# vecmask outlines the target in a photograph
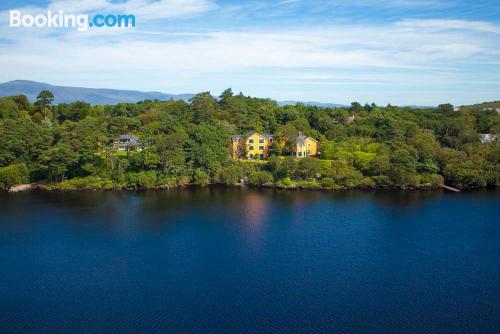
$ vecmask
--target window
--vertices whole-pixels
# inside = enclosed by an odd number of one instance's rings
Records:
[[[251,138],[249,141],[250,144],[253,144],[254,142],[253,138],[252,140]]]
[[[303,153],[302,152],[298,152],[298,156],[301,157],[303,156]]]
[[[249,146],[249,150],[254,150],[254,146]]]
[[[250,159],[253,159],[254,157],[253,153],[252,155],[251,153],[249,156]]]
[[[264,146],[259,146],[259,150],[264,150]]]
[[[310,155],[311,153],[310,149],[309,151],[308,149],[306,152],[306,155]]]
[[[263,159],[264,157],[264,155],[262,154],[260,154],[260,159]]]
[[[261,143],[264,143],[264,141],[265,140],[261,139],[260,138],[259,143],[263,144]]]

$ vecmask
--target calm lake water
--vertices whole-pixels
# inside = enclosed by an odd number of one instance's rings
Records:
[[[454,194],[440,192],[360,192],[338,193],[206,189],[196,191],[89,193],[49,193],[37,192],[0,195],[0,333],[150,333],[183,332],[209,333],[242,332],[260,333],[269,332],[414,333],[500,333],[500,190]]]

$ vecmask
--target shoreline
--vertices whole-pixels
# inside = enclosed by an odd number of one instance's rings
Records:
[[[350,188],[346,187],[330,188],[319,186],[287,186],[277,185],[273,183],[264,184],[260,186],[256,186],[245,184],[225,185],[216,183],[205,185],[192,184],[175,186],[166,186],[143,188],[112,187],[106,188],[81,188],[69,189],[56,186],[59,184],[46,184],[41,182],[17,185],[11,188],[7,193],[16,193],[36,190],[50,192],[131,192],[154,191],[165,191],[187,189],[220,188],[228,189],[232,188],[247,189],[272,189],[282,191],[312,191],[335,192],[344,192],[356,190],[367,191],[393,191],[397,192],[414,191],[420,191],[441,190],[449,192],[459,192],[467,190],[495,189],[495,187],[475,188],[468,189],[458,188],[454,188],[444,185],[439,185],[425,184],[417,186],[403,186],[381,187],[356,187]]]

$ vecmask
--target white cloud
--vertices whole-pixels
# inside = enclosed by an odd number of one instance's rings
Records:
[[[496,24],[474,21],[425,20],[403,20],[395,23],[380,25],[340,25],[298,29],[283,28],[237,32],[231,31],[167,33],[160,31],[131,30],[126,32],[109,30],[94,30],[85,33],[73,32],[56,37],[45,36],[41,38],[28,31],[20,37],[12,35],[18,43],[0,46],[0,81],[21,78],[48,81],[65,84],[123,88],[167,91],[176,93],[220,89],[227,86],[240,87],[250,93],[273,88],[282,99],[301,99],[299,86],[304,87],[303,99],[326,99],[325,92],[343,84],[347,87],[359,86],[350,93],[365,96],[367,101],[376,100],[370,96],[379,91],[362,90],[363,84],[368,90],[378,86],[395,91],[410,87],[416,90],[435,89],[475,83],[481,74],[498,75],[498,66],[500,43],[496,35],[499,28]],[[482,64],[484,72],[464,71],[475,64]],[[329,100],[348,102],[354,98],[346,92],[347,97]],[[434,103],[434,100],[412,100],[405,103]],[[487,82],[490,87],[499,87],[499,81]],[[390,100],[397,104],[397,96]]]
[[[399,27],[403,27],[417,30],[424,29],[428,31],[431,30],[443,31],[444,30],[473,30],[483,32],[488,32],[498,34],[500,34],[500,27],[492,23],[480,21],[451,20],[447,20],[429,19],[425,20],[421,19],[407,19],[403,20],[397,24]]]

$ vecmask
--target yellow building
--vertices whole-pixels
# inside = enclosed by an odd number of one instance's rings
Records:
[[[318,155],[318,141],[311,137],[305,136],[301,133],[300,132],[296,139],[296,143],[292,155],[298,158],[303,158],[309,156],[314,156]]]
[[[237,159],[241,157],[243,153],[243,148],[246,152],[246,157],[249,159],[266,159],[269,155],[268,151],[274,140],[273,136],[269,134],[262,135],[256,132],[251,132],[244,136],[236,135],[231,137],[231,154],[233,159]]]

